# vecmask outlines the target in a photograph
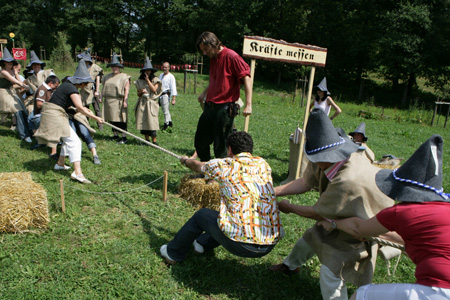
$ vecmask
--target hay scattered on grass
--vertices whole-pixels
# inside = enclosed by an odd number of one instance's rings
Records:
[[[0,173],[0,232],[10,232],[17,233],[30,232],[32,228],[39,229],[43,229],[47,228],[49,221],[47,196],[45,190],[41,185],[33,182],[30,172],[22,172],[20,173]]]
[[[220,192],[219,185],[216,181],[212,180],[207,181],[203,178],[199,178],[198,175],[186,174],[181,180],[179,188],[179,193],[181,197],[189,202],[194,205],[200,208],[208,208],[218,210],[220,205]]]
[[[374,163],[372,164],[379,168],[384,169],[394,169],[392,170],[399,168],[399,165],[394,165],[382,164]]]

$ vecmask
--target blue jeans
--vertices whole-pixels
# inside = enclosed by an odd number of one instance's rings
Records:
[[[31,135],[30,131],[28,127],[28,114],[26,110],[20,110],[15,113],[16,119],[16,128],[19,134],[20,139],[25,139],[26,137],[30,137]]]
[[[39,128],[40,124],[40,114],[36,116],[35,117],[34,112],[31,112],[28,117],[28,125],[30,130],[37,130]]]
[[[218,226],[217,219],[220,212],[210,209],[204,208],[197,211],[183,226],[169,243],[167,249],[169,257],[179,262],[184,260],[191,247],[195,239],[198,243],[203,246],[205,251],[210,251],[221,245],[228,251],[233,254],[240,257],[247,257],[254,258],[261,257],[267,254],[273,249],[274,245],[261,245],[237,242],[232,240],[226,236]]]
[[[75,120],[69,119],[69,123],[72,128],[75,132],[79,132],[83,139],[87,145],[89,150],[93,148],[96,148],[96,144],[95,144],[94,140],[90,134],[89,130],[82,124],[79,122]]]

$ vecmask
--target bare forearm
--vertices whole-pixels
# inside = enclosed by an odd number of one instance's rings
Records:
[[[296,180],[284,185],[275,187],[275,193],[277,197],[296,194],[301,194],[306,192],[310,190],[311,188],[305,183],[303,178],[300,178]]]

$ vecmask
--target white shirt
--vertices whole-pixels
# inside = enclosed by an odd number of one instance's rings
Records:
[[[166,75],[163,72],[159,77],[162,83],[162,91],[165,92],[167,91],[170,92],[171,96],[177,96],[177,92],[176,85],[175,77],[170,73]]]
[[[328,117],[329,114],[331,109],[331,105],[328,104],[328,96],[323,102],[322,100],[319,104],[315,99],[314,102],[314,106],[315,108],[319,108],[325,112]]]

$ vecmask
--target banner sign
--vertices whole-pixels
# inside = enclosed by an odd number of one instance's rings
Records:
[[[303,65],[319,66],[324,67],[326,62],[327,49],[311,45],[305,45],[297,43],[288,43],[282,40],[274,40],[274,39],[256,36],[244,36],[243,51],[243,56],[253,59],[259,59],[271,61],[277,61],[289,63],[295,63]]]
[[[7,44],[7,39],[0,39],[0,44]]]
[[[14,48],[12,49],[13,53],[13,56],[15,60],[26,60],[27,58],[27,53],[25,48]]]

